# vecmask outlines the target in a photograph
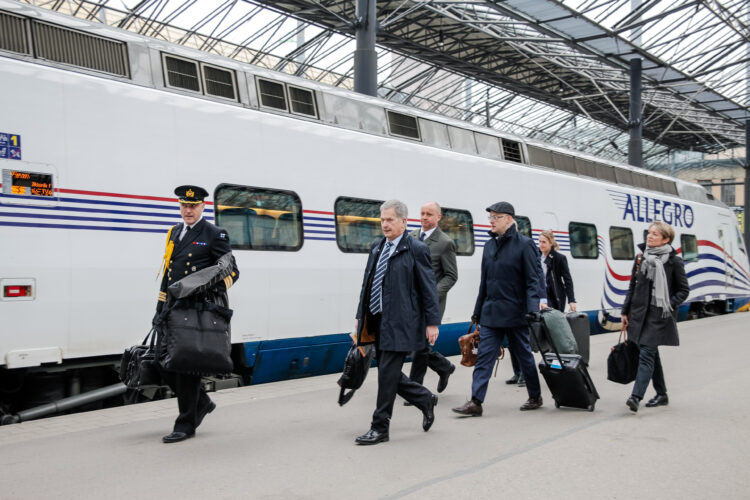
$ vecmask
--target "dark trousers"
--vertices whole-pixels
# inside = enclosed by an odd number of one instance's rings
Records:
[[[649,382],[652,381],[657,394],[664,395],[667,393],[663,371],[657,346],[652,346],[640,345],[639,361],[638,366],[635,383],[633,388],[632,395],[642,399],[648,387]]]
[[[516,376],[520,376],[521,372],[520,363],[517,356],[516,356],[514,351],[509,348],[506,350],[508,351],[510,356],[513,373]]]
[[[211,400],[203,389],[201,383],[201,376],[183,374],[162,370],[162,375],[165,381],[177,395],[179,414],[175,421],[173,430],[176,432],[194,433],[197,427],[197,417],[200,409],[204,409],[210,404]]]
[[[420,384],[408,378],[402,371],[403,365],[407,352],[385,351],[377,350],[376,354],[378,363],[378,389],[376,409],[373,414],[371,428],[379,432],[387,432],[392,414],[396,396],[399,395],[422,411],[426,410],[431,401],[432,393]]]
[[[473,371],[472,400],[481,405],[485,398],[492,370],[504,338],[507,336],[509,347],[517,356],[521,372],[525,376],[527,392],[530,398],[538,398],[541,394],[540,383],[534,360],[529,343],[528,327],[504,328],[495,328],[482,325],[480,331],[480,338],[477,361]]]
[[[409,378],[417,383],[422,384],[428,367],[440,375],[450,372],[452,364],[443,356],[438,352],[434,351],[428,344],[423,350],[414,352]]]

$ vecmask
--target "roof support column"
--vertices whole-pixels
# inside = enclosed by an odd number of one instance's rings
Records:
[[[628,164],[638,167],[643,167],[642,150],[642,130],[641,107],[641,92],[642,88],[641,81],[641,58],[634,58],[630,60],[630,83],[629,120],[628,127],[630,132],[630,136],[628,150]]]
[[[376,8],[376,0],[357,0],[355,29],[356,33],[356,49],[354,55],[354,88],[356,92],[372,96],[377,96],[377,54],[375,50],[375,45],[377,25]]]

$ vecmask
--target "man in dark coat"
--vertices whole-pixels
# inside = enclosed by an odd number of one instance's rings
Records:
[[[646,407],[663,406],[669,404],[663,369],[658,350],[659,345],[678,346],[679,340],[676,323],[679,305],[686,300],[690,292],[689,285],[682,260],[671,246],[675,233],[672,227],[661,221],[655,221],[649,228],[646,243],[638,245],[641,252],[637,257],[632,270],[630,285],[621,310],[623,327],[627,328],[628,340],[639,346],[639,364],[632,393],[626,402],[631,411],[636,412],[651,380],[657,395],[646,403]]]
[[[492,229],[489,234],[493,237],[485,244],[481,267],[481,282],[472,320],[481,324],[478,357],[473,373],[472,398],[468,402],[452,411],[465,416],[482,416],[482,406],[486,393],[493,366],[504,338],[507,337],[510,349],[516,354],[524,377],[529,398],[521,407],[521,411],[537,409],[542,406],[540,383],[533,356],[530,349],[527,318],[527,313],[536,313],[547,305],[539,303],[544,293],[540,285],[541,265],[534,241],[518,233],[514,219],[515,213],[513,206],[507,202],[498,202],[487,208]]]
[[[432,267],[437,285],[440,309],[440,316],[441,322],[445,309],[448,292],[456,282],[458,277],[455,242],[440,229],[438,224],[442,217],[441,207],[435,202],[428,202],[421,207],[421,228],[411,232],[410,236],[424,242],[429,249]],[[443,392],[447,386],[450,375],[455,371],[455,366],[439,353],[427,345],[423,350],[414,353],[410,374],[410,378],[421,385],[428,367],[439,375],[439,380],[437,388],[438,393]]]
[[[401,201],[391,200],[381,205],[381,226],[385,237],[373,243],[365,270],[356,319],[357,342],[361,344],[374,343],[378,362],[378,391],[376,407],[369,431],[355,440],[360,445],[371,445],[389,440],[389,425],[396,396],[400,395],[423,412],[423,430],[428,432],[434,421],[434,409],[438,398],[420,384],[409,379],[402,371],[404,359],[410,352],[424,349],[426,341],[433,345],[437,338],[440,313],[434,274],[431,267],[429,251],[425,244],[406,235],[407,207]]]
[[[183,223],[178,224],[169,230],[165,254],[164,273],[161,283],[154,322],[159,324],[167,299],[167,290],[170,285],[191,274],[216,264],[220,257],[231,252],[229,238],[226,231],[203,219],[204,200],[208,193],[204,188],[186,185],[176,188],[174,192],[178,196]],[[178,442],[194,436],[196,430],[206,415],[214,410],[216,406],[201,387],[201,375],[178,373],[162,370],[162,374],[166,382],[177,395],[179,412],[172,433],[163,437],[164,444]],[[227,291],[239,277],[239,271],[232,256],[232,273],[218,284],[215,290],[209,293],[208,300],[228,307]]]

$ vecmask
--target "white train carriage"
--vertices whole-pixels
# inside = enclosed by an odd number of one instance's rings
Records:
[[[242,276],[230,293],[238,370],[255,383],[340,370],[353,319],[369,242],[379,235],[378,206],[384,199],[401,198],[411,209],[410,227],[418,227],[417,213],[423,201],[436,200],[445,208],[444,229],[458,242],[459,281],[450,292],[438,347],[448,353],[456,352],[455,340],[472,314],[478,284],[482,247],[488,236],[485,206],[502,199],[515,205],[521,230],[532,236],[552,228],[570,263],[580,310],[588,312],[595,330],[616,329],[637,245],[651,220],[665,220],[675,227],[691,286],[690,298],[682,310],[728,312],[748,303],[750,288],[746,251],[734,214],[696,185],[327,86],[5,0],[0,0],[0,83],[0,169],[3,175],[0,196],[0,383],[6,395],[36,373],[105,366],[110,378],[112,360],[148,331],[159,291],[156,276],[168,228],[179,221],[178,205],[171,192],[175,185],[190,183],[205,186],[213,195],[204,216],[228,229]],[[28,405],[16,399],[6,405]]]

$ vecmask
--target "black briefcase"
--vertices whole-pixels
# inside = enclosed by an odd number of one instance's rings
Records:
[[[208,375],[228,373],[232,371],[230,326],[233,310],[211,302],[178,300],[168,311],[163,329],[163,340],[160,346],[164,352],[161,364],[166,370],[179,373],[202,375]]]
[[[161,377],[159,369],[158,356],[155,346],[156,330],[152,329],[143,340],[142,344],[133,346],[125,350],[121,360],[119,375],[120,380],[130,389],[139,389],[145,386],[156,385],[161,385]]]

